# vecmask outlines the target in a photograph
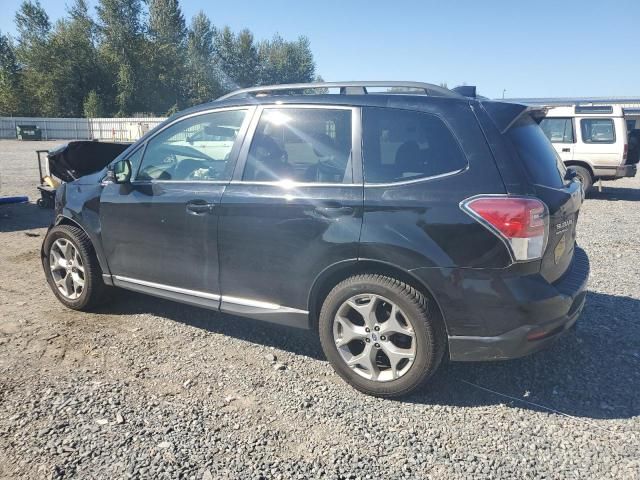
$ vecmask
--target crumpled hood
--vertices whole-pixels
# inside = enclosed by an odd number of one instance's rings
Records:
[[[48,153],[49,165],[50,173],[61,180],[67,182],[73,181],[83,176],[95,173],[101,170],[120,154],[130,146],[130,144],[90,141],[73,141],[55,148]]]

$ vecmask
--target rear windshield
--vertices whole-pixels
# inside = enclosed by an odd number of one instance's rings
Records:
[[[510,128],[507,134],[514,145],[533,183],[549,187],[560,188],[564,186],[565,167],[548,138],[533,118],[527,114]]]

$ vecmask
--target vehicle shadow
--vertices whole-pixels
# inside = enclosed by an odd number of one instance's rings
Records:
[[[107,306],[100,308],[99,313],[122,315],[146,313],[165,318],[198,328],[258,344],[288,351],[295,354],[307,356],[319,360],[324,358],[318,337],[311,331],[287,327],[214,311],[119,289],[116,300]]]
[[[597,187],[594,186],[587,196],[587,200],[629,201],[640,201],[640,189],[634,188],[610,187],[608,186],[604,187],[602,192],[598,192]]]
[[[0,233],[5,232],[13,232],[47,227],[52,224],[54,217],[54,213],[53,209],[44,209],[39,207],[34,203],[9,204],[0,205]]]
[[[398,401],[414,403],[469,407],[503,404],[539,411],[556,411],[572,416],[599,419],[629,418],[640,414],[640,299],[589,292],[585,309],[575,328],[546,350],[524,358],[510,361],[473,363],[445,363],[438,373],[423,390]],[[209,331],[306,356],[319,360],[325,360],[318,339],[313,332],[288,328],[179,304],[134,293],[122,291],[117,300],[104,309],[104,313],[123,315],[149,313]]]
[[[471,407],[500,403],[511,404],[516,407],[548,412],[554,411],[573,416],[600,419],[631,418],[640,414],[640,299],[589,292],[583,313],[575,327],[546,350],[520,359],[501,362],[466,363],[449,363],[426,390],[415,394],[407,400],[414,403],[439,404]]]

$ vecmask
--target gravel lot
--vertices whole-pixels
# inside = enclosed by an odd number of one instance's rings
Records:
[[[548,350],[514,362],[447,365],[426,390],[400,402],[367,397],[346,386],[326,363],[314,334],[272,326],[123,291],[99,313],[87,314],[64,309],[46,286],[39,262],[39,249],[52,213],[30,204],[0,208],[0,478],[186,478],[190,479],[247,478],[469,478],[480,479],[515,478],[640,479],[640,221],[640,178],[605,183],[603,192],[592,195],[583,208],[579,224],[579,241],[591,257],[592,271],[586,309],[575,330]],[[2,141],[0,145],[0,195],[27,194],[35,201],[38,176],[33,150],[55,144]]]

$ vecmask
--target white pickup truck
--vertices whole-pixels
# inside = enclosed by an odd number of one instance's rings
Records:
[[[622,107],[617,105],[601,106],[583,105],[550,107],[540,125],[567,167],[572,167],[583,184],[584,192],[588,191],[597,179],[609,180],[635,176],[637,169],[637,159],[628,158],[628,135]]]

